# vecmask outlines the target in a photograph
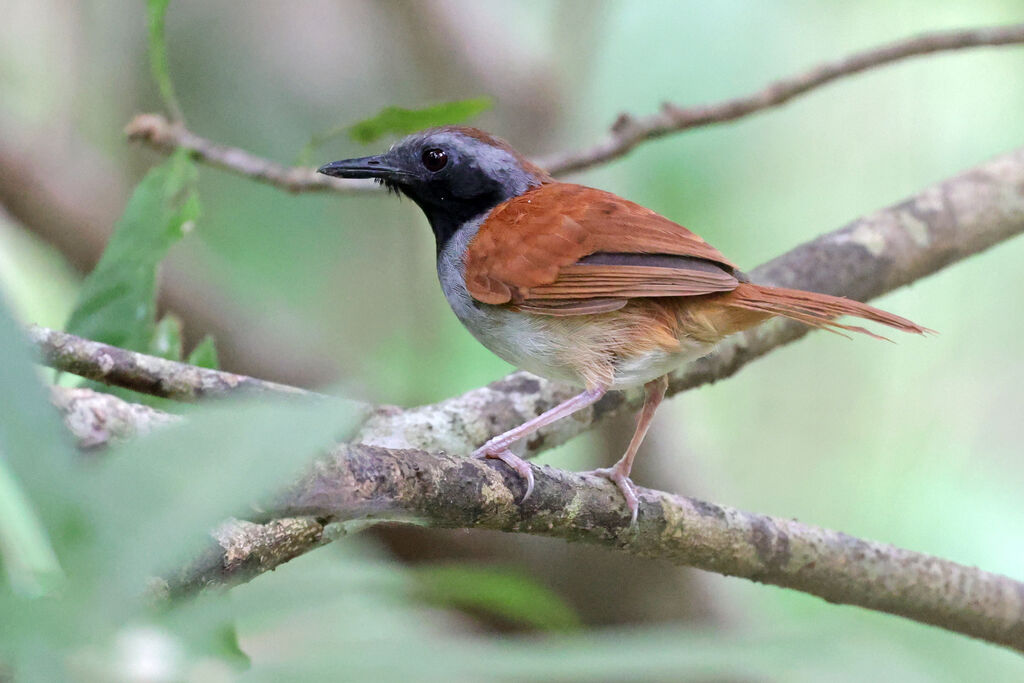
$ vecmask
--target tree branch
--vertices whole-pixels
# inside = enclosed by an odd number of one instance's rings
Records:
[[[39,352],[41,362],[60,371],[67,372],[92,380],[155,396],[186,402],[233,393],[269,393],[294,396],[317,396],[312,392],[247,376],[185,364],[112,346],[48,328],[32,325],[27,332]]]
[[[624,113],[619,116],[606,139],[593,146],[573,152],[553,154],[535,161],[556,176],[582,170],[623,156],[641,143],[688,129],[731,121],[784,104],[789,100],[841,78],[908,58],[940,52],[987,46],[992,47],[1024,43],[1024,24],[1015,25],[930,33],[894,42],[819,65],[805,72],[775,82],[752,94],[711,104],[685,108],[667,102],[659,113],[640,118]],[[131,121],[125,129],[128,138],[167,153],[177,148],[189,149],[198,161],[293,192],[332,190],[343,193],[374,191],[378,187],[368,181],[332,178],[317,174],[313,168],[285,166],[256,156],[244,150],[216,143],[200,136],[158,114],[141,114]]]
[[[841,78],[908,58],[940,52],[983,46],[1000,46],[1024,43],[1024,24],[929,33],[880,46],[833,61],[820,64],[805,72],[777,81],[750,95],[707,105],[683,108],[667,102],[659,113],[640,118],[624,113],[619,116],[606,139],[592,146],[575,152],[551,155],[537,160],[538,165],[556,175],[579,171],[623,156],[640,143],[692,128],[731,121],[784,104],[791,99]]]
[[[214,531],[214,542],[192,563],[162,583],[163,593],[179,597],[207,587],[241,582],[330,541],[329,524],[357,520],[419,519],[446,528],[481,528],[581,541],[633,554],[802,591],[835,603],[855,605],[886,612],[1024,651],[1024,583],[953,562],[786,519],[774,518],[649,489],[640,489],[641,511],[637,530],[629,529],[629,516],[614,486],[602,478],[543,467],[536,470],[536,488],[530,499],[521,505],[522,481],[497,464],[417,450],[397,450],[361,445],[341,445],[253,521],[230,520]],[[93,443],[103,428],[88,424],[90,419],[106,424],[105,412],[137,416],[136,432],[153,428],[158,411],[138,410],[114,397],[83,390],[54,389],[60,407],[87,400],[90,408],[68,422],[75,434]],[[74,391],[74,399],[58,398]]]
[[[328,190],[346,193],[375,191],[378,187],[371,181],[344,179],[318,174],[314,168],[285,166],[252,154],[244,150],[211,141],[190,131],[180,122],[170,122],[160,114],[139,114],[126,126],[125,133],[129,140],[142,142],[155,149],[167,153],[179,148],[188,149],[195,160],[295,193]]]

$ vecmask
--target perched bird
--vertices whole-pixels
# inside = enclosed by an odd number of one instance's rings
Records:
[[[636,522],[638,507],[637,491],[629,476],[634,458],[667,387],[667,373],[710,352],[721,339],[779,315],[815,327],[873,333],[835,322],[836,316],[852,315],[908,332],[928,331],[910,321],[859,302],[823,294],[753,284],[733,263],[696,234],[647,208],[602,190],[557,181],[498,138],[471,127],[445,126],[407,136],[382,155],[333,162],[320,167],[319,173],[344,178],[371,178],[412,199],[426,215],[436,239],[438,273],[442,290],[457,317],[482,344],[510,363],[538,375],[584,387],[582,393],[482,445],[473,456],[500,459],[526,479],[525,501],[534,487],[531,466],[508,447],[541,428],[598,401],[607,391],[645,385],[645,401],[632,439],[623,457],[611,467],[593,471],[617,483]]]

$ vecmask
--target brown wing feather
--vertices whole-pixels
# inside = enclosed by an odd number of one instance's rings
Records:
[[[466,286],[473,297],[486,304],[515,303],[532,312],[542,312],[558,301],[561,315],[573,315],[563,302],[575,300],[699,295],[733,290],[739,283],[731,272],[735,267],[723,255],[694,233],[646,208],[602,190],[566,183],[551,183],[537,187],[496,207],[481,226],[466,252]],[[603,263],[579,264],[580,259],[596,254],[661,254],[693,258],[697,263],[671,267]]]

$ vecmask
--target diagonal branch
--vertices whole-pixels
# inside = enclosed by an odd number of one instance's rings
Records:
[[[930,187],[900,203],[861,218],[840,229],[802,245],[751,272],[753,280],[867,300],[901,287],[1024,231],[1024,148],[1020,148]],[[466,453],[487,439],[537,415],[569,397],[573,390],[519,371],[489,385],[433,405],[409,409],[378,407],[364,424],[356,441],[392,448]],[[269,389],[261,380],[183,365],[103,345],[42,328],[33,328],[31,333],[41,352],[43,362],[63,371],[165,397],[187,400],[241,388]],[[714,353],[672,374],[669,393],[676,393],[731,376],[749,362],[806,334],[804,326],[777,321],[722,342]],[[527,444],[527,457],[559,444],[588,429],[615,411],[639,406],[639,392],[612,393],[571,420],[563,420],[543,430]],[[274,384],[269,390],[290,390]]]
[[[640,118],[627,114],[620,114],[606,139],[590,147],[574,152],[553,155],[537,160],[538,165],[557,175],[583,170],[625,155],[640,143],[692,128],[731,121],[781,105],[796,97],[841,78],[912,57],[982,46],[1000,46],[1024,43],[1024,24],[929,33],[887,44],[818,65],[807,71],[775,82],[752,94],[712,104],[683,108],[667,102],[659,113]]]
[[[667,102],[659,113],[640,118],[625,113],[620,115],[606,139],[590,147],[573,152],[553,154],[535,161],[556,176],[586,169],[623,156],[641,143],[688,129],[731,121],[781,105],[796,97],[841,78],[912,57],[976,47],[1024,44],[1024,24],[930,33],[894,42],[818,65],[807,71],[775,82],[752,94],[711,104],[685,108]],[[167,153],[178,148],[189,149],[196,160],[292,192],[304,192],[330,190],[345,193],[374,191],[378,187],[367,181],[340,179],[318,175],[313,168],[286,166],[261,158],[241,149],[217,143],[193,133],[180,123],[172,123],[159,114],[142,114],[133,119],[124,130],[128,138]]]
[[[341,445],[253,520],[230,520],[217,528],[209,545],[194,561],[163,581],[163,593],[182,597],[205,588],[242,582],[331,540],[331,525],[350,521],[418,519],[446,528],[479,528],[552,537],[604,546],[641,557],[654,558],[809,593],[834,603],[855,605],[904,617],[1024,651],[1024,583],[953,562],[786,519],[775,518],[654,490],[640,489],[641,508],[638,529],[629,530],[629,516],[612,484],[601,478],[544,467],[537,469],[535,492],[521,505],[522,481],[498,465],[421,450],[397,450],[361,445]],[[54,400],[72,431],[92,447],[111,424],[133,423],[132,429],[111,434],[110,439],[145,432],[169,420],[157,411],[130,404],[111,396],[80,389],[54,388]]]

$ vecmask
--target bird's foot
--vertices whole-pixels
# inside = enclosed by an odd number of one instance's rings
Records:
[[[507,446],[491,446],[485,444],[474,452],[471,457],[483,459],[499,459],[521,476],[526,483],[526,490],[519,504],[526,501],[533,492],[535,480],[531,466],[527,461],[511,452]]]
[[[637,525],[639,501],[637,491],[637,487],[629,477],[627,471],[617,465],[607,468],[599,468],[583,473],[602,477],[614,482],[621,492],[631,513],[631,518],[630,527],[634,529]]]

